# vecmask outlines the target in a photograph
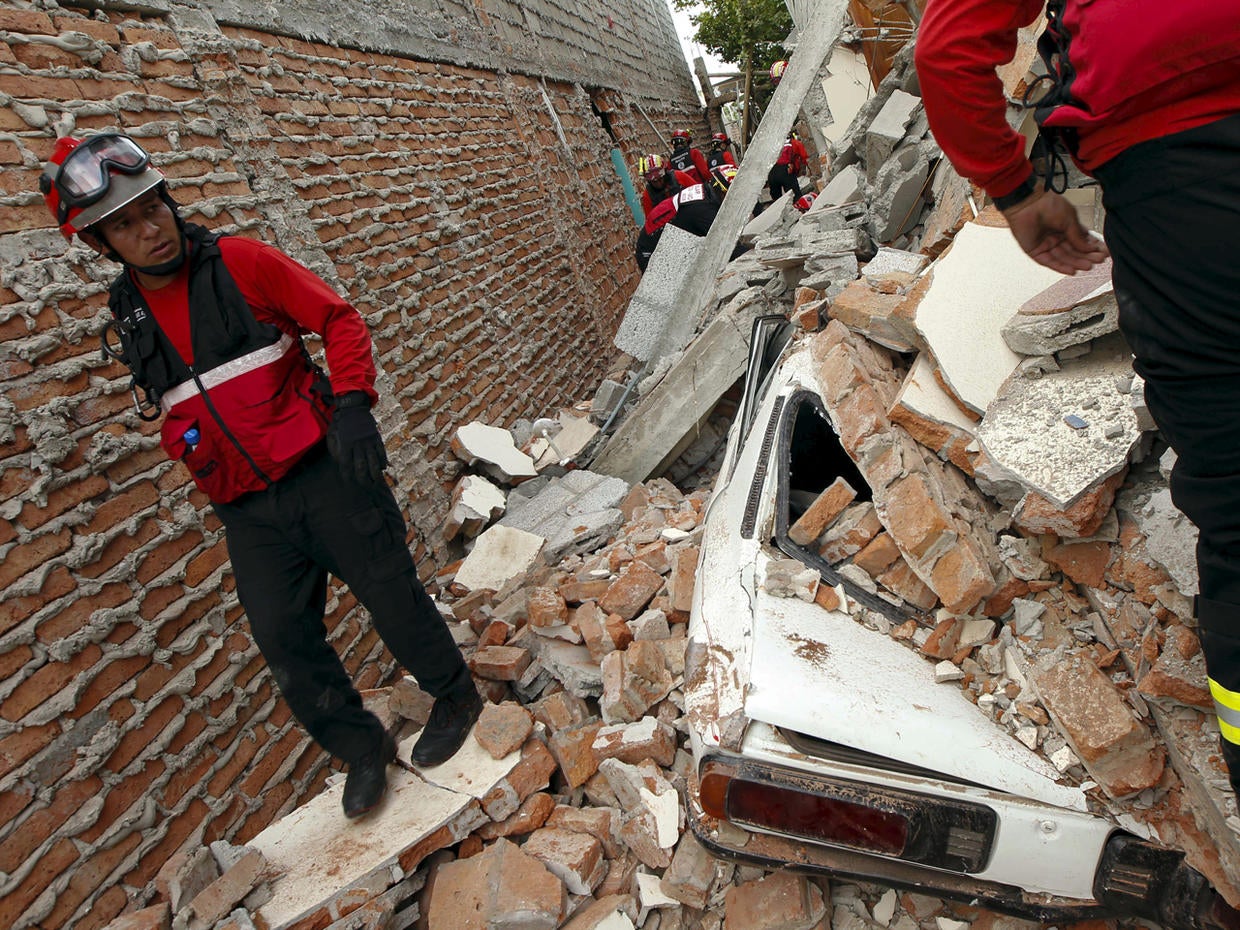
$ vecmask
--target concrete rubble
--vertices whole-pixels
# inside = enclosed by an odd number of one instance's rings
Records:
[[[229,868],[199,875],[203,856],[172,866],[158,906],[127,914],[112,926],[354,930],[518,927],[579,930],[732,930],[863,927],[1020,930],[1037,925],[914,893],[715,861],[685,829],[685,794],[693,774],[683,724],[686,626],[705,508],[734,401],[727,393],[744,369],[749,321],[765,312],[785,313],[813,353],[823,402],[840,445],[856,465],[870,493],[838,480],[792,520],[791,538],[825,558],[843,581],[830,585],[794,558],[773,563],[762,582],[769,592],[845,612],[925,658],[941,687],[955,688],[1088,795],[1092,811],[1181,850],[1233,904],[1240,903],[1240,820],[1223,771],[1193,617],[1193,529],[1172,507],[1158,459],[1165,446],[1140,415],[1141,402],[1105,280],[1074,281],[1035,265],[1018,251],[1000,216],[949,170],[925,129],[907,52],[836,142],[826,192],[804,216],[777,202],[745,229],[755,249],[723,271],[696,341],[641,387],[627,417],[648,419],[649,442],[631,455],[613,448],[591,462],[599,438],[561,416],[562,447],[551,431],[516,443],[508,431],[473,423],[452,442],[463,462],[486,475],[461,478],[451,523],[463,556],[436,575],[441,604],[489,706],[463,751],[436,771],[393,770],[391,797],[372,818],[348,824],[339,810],[339,784],[259,835]],[[370,697],[400,731],[403,759],[429,704],[409,679]],[[247,862],[252,881],[211,924],[198,919],[198,896]]]

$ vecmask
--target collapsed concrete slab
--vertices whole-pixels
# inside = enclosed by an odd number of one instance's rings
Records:
[[[667,226],[664,230],[657,247],[630,302],[613,340],[616,347],[640,361],[648,361],[656,355],[672,323],[683,311],[685,281],[704,245],[702,238],[673,226]]]
[[[617,508],[629,491],[629,482],[588,470],[574,470],[552,481],[530,499],[515,495],[509,498],[509,508],[498,526],[535,534],[547,541],[542,555],[548,563],[558,561],[566,555],[595,548],[615,531],[623,521],[623,515]]]
[[[500,590],[508,580],[523,574],[536,562],[546,542],[544,537],[510,526],[498,524],[489,528],[478,537],[474,547],[458,569],[453,582],[468,590]]]
[[[719,398],[743,373],[746,366],[751,323],[761,307],[760,302],[733,302],[711,322],[659,384],[641,400],[591,464],[591,470],[635,483],[652,475],[686,434],[712,409]]]
[[[477,465],[501,483],[514,484],[537,475],[533,460],[517,448],[510,431],[499,427],[494,427],[478,422],[471,422],[459,428],[453,437],[450,446],[454,454],[468,465]]]
[[[352,896],[368,899],[414,875],[419,863],[433,851],[455,844],[489,819],[476,802],[477,788],[458,791],[449,783],[437,786],[406,770],[396,768],[391,775],[388,792],[380,807],[369,817],[348,821],[340,809],[343,782],[339,782],[249,840],[281,875],[272,885],[273,897],[257,911],[270,930],[280,930],[305,921],[305,925],[327,926],[347,913]],[[517,764],[515,758],[491,772],[494,786]],[[403,742],[398,753],[407,760],[413,740]]]
[[[832,207],[863,201],[865,197],[865,179],[855,164],[844,168],[831,179],[820,193],[806,215],[812,215]]]
[[[1003,339],[1013,351],[1029,356],[1048,356],[1070,347],[1084,344],[1118,330],[1118,308],[1111,281],[1111,263],[1109,259],[1093,268],[1062,279],[1025,303],[1002,328]]]
[[[827,76],[821,80],[823,92],[830,104],[832,123],[823,129],[823,136],[834,145],[842,140],[852,121],[873,93],[873,86],[864,55],[845,47],[835,47],[825,65]]]
[[[1011,378],[988,409],[976,436],[989,457],[1014,479],[1062,508],[1067,506],[1127,466],[1130,452],[1141,435],[1127,395],[1116,387],[1131,370],[1131,356],[1122,340],[1112,340],[1106,348],[1100,346],[1087,356],[1064,363],[1060,371],[1048,373],[1033,381],[1019,376]]]
[[[985,412],[1020,359],[1005,343],[1001,334],[1002,326],[1027,301],[1064,276],[1034,262],[1021,249],[1007,228],[975,221],[966,224],[957,235],[951,249],[937,260],[928,273],[934,275],[916,311],[916,326],[935,359],[948,388],[967,406],[979,414]],[[1003,222],[1000,214],[988,214],[987,222]]]
[[[868,179],[872,181],[876,178],[881,168],[905,136],[908,127],[921,107],[921,98],[898,89],[893,92],[866,131],[863,152]]]

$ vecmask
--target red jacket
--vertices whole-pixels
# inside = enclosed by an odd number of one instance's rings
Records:
[[[1046,121],[1047,126],[1076,128],[1079,140],[1076,162],[1089,172],[1136,143],[1193,128],[1240,111],[1240,5],[1234,0],[1068,0],[1062,22],[1069,37],[1069,60],[1075,73],[1069,89],[1075,104],[1058,107]],[[930,0],[919,26],[915,57],[923,103],[936,141],[959,172],[982,186],[993,198],[1012,192],[1033,170],[1024,154],[1025,140],[1008,125],[1003,89],[994,69],[1014,57],[1017,29],[1033,22],[1045,7],[1045,0]]]
[[[261,490],[283,477],[312,446],[323,440],[332,411],[319,388],[322,377],[303,348],[301,336],[310,331],[321,334],[335,395],[359,389],[374,399],[375,372],[368,329],[358,312],[316,275],[271,245],[241,237],[218,238],[219,257],[241,300],[229,302],[226,280],[215,304],[191,296],[190,282],[203,280],[192,257],[168,286],[151,291],[124,274],[114,293],[113,313],[117,313],[120,293],[132,294],[124,302],[130,319],[139,319],[146,308],[158,326],[153,334],[156,347],[146,353],[145,380],[157,388],[164,415],[160,445],[171,458],[182,460],[198,485],[212,501],[226,503],[250,491]],[[201,314],[191,328],[191,302],[198,299]],[[189,429],[198,430],[198,442],[190,445],[185,437]],[[181,361],[191,366],[192,378],[179,366]]]
[[[686,172],[677,170],[671,172],[674,182],[670,179],[661,191],[654,191],[647,183],[647,189],[643,191],[641,200],[643,209],[643,215],[648,215],[655,205],[680,190],[699,183],[694,176]]]
[[[804,146],[799,139],[794,138],[785,142],[775,163],[787,165],[790,174],[798,175],[804,170],[808,163],[808,153]]]

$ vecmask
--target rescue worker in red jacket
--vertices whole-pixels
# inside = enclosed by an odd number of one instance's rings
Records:
[[[636,260],[640,269],[644,272],[666,226],[671,225],[701,237],[707,234],[718,212],[719,205],[707,195],[702,184],[692,184],[659,202],[647,215],[636,241]]]
[[[719,132],[712,135],[706,158],[708,170],[712,170],[722,165],[737,166],[736,160],[731,151],[731,141],[725,132]]]
[[[685,129],[677,129],[672,134],[672,149],[670,160],[673,169],[688,174],[694,179],[694,183],[707,184],[710,177],[709,164],[703,153],[697,148],[691,146],[691,133]]]
[[[1235,231],[1240,222],[1240,5],[1212,0],[1093,0],[931,0],[919,28],[916,63],[924,104],[935,138],[958,171],[984,188],[1004,214],[1019,245],[1037,262],[1068,275],[1111,257],[1120,324],[1145,384],[1145,399],[1163,435],[1179,456],[1170,480],[1173,501],[1198,526],[1199,631],[1233,789],[1240,789],[1240,351],[1240,265],[1235,256]],[[1008,126],[1003,90],[994,68],[1013,57],[1019,27],[1033,22],[1045,9],[1049,20],[1041,45],[1051,64],[1051,90],[1034,111],[1044,131],[1063,141],[1080,167],[1100,181],[1106,213],[1105,246],[1082,226],[1072,205],[1035,173],[1021,137]]]
[[[643,215],[649,215],[655,205],[679,191],[698,182],[689,173],[674,170],[666,156],[655,154],[648,154],[640,157],[638,163],[638,173],[646,180],[646,188],[643,192],[641,200],[643,209]]]
[[[788,191],[793,191],[794,200],[802,196],[798,177],[805,169],[808,163],[808,152],[795,133],[791,132],[781,149],[776,164],[769,170],[767,184],[772,200],[776,200]]]
[[[647,216],[639,232],[635,246],[637,264],[644,273],[665,229],[669,226],[674,226],[700,237],[706,236],[718,213],[719,205],[700,184],[688,186],[657,204]],[[736,244],[729,259],[733,259],[749,250],[752,246]]]
[[[110,289],[111,322],[103,335],[105,350],[129,366],[141,416],[149,421],[163,417],[159,440],[168,457],[183,463],[223,523],[239,596],[254,638],[291,710],[319,745],[349,765],[342,800],[346,816],[356,817],[378,805],[386,789],[386,766],[395,759],[396,745],[376,716],[367,710],[327,637],[323,622],[329,572],[349,585],[392,654],[435,699],[430,719],[412,752],[412,762],[425,767],[444,762],[458,751],[481,709],[481,698],[441,615],[419,582],[406,541],[406,523],[384,477],[387,454],[370,406],[376,399],[370,335],[360,314],[316,275],[274,247],[249,238],[220,235],[182,220],[161,173],[134,139],[115,132],[58,140],[39,185],[65,238],[77,236],[97,253],[124,265]],[[312,361],[301,339],[306,331],[320,334],[331,380]]]

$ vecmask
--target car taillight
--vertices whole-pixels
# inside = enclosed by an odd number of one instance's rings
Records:
[[[968,873],[984,868],[998,823],[994,811],[986,806],[840,779],[829,779],[769,766],[708,759],[702,766],[699,784],[699,802],[705,813],[720,820],[821,843]]]
[[[728,807],[732,821],[757,825],[780,832],[800,835],[837,845],[898,857],[905,849],[909,831],[909,822],[903,815],[835,798],[803,793],[775,786],[739,781],[729,790]]]

